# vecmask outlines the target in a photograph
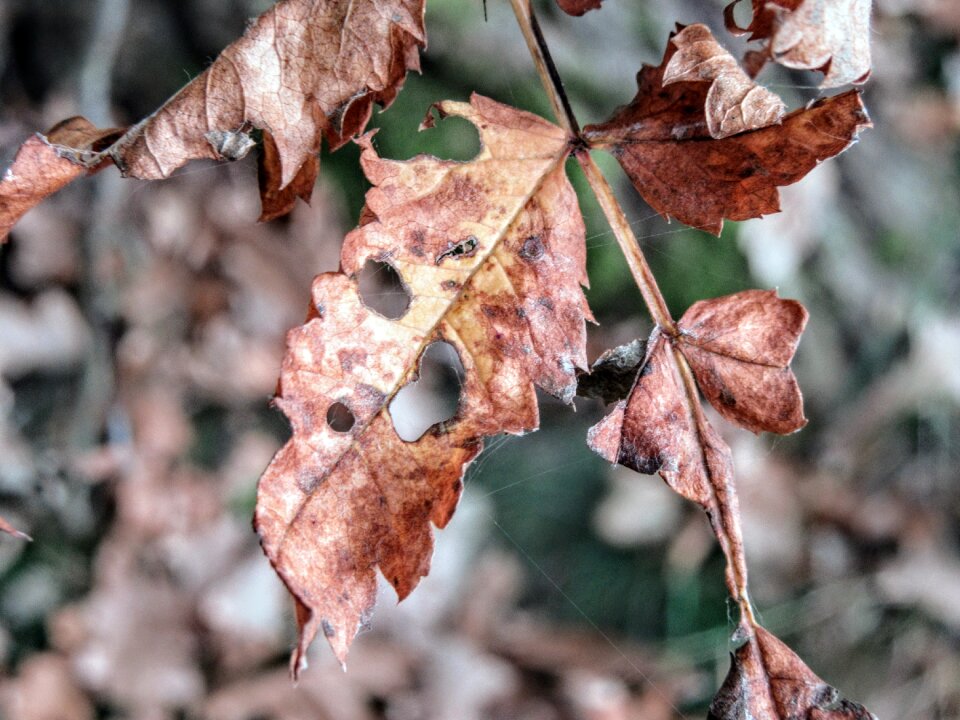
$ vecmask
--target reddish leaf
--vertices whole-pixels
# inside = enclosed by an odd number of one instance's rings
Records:
[[[294,207],[298,198],[309,203],[319,170],[319,157],[314,154],[309,155],[293,180],[283,187],[279,152],[273,137],[268,131],[264,131],[262,148],[258,163],[258,172],[261,201],[261,214],[258,221],[266,222],[288,214]]]
[[[364,224],[346,237],[341,258],[342,273],[320,275],[313,286],[314,317],[289,334],[277,403],[291,419],[294,436],[275,458],[260,481],[256,521],[264,549],[297,602],[301,637],[292,665],[299,672],[311,639],[322,630],[342,662],[358,628],[367,621],[374,602],[378,566],[403,599],[429,570],[432,541],[431,523],[443,528],[452,515],[460,493],[465,465],[480,452],[484,436],[505,432],[521,434],[538,426],[535,383],[569,403],[576,389],[576,368],[586,365],[584,319],[590,315],[579,284],[586,283],[584,227],[563,165],[570,145],[564,131],[534,116],[474,95],[470,104],[441,103],[440,112],[470,119],[480,131],[483,148],[474,162],[462,163],[421,156],[402,163],[378,158],[368,136],[362,140],[364,170],[374,186],[368,193]],[[466,371],[457,416],[409,443],[397,437],[389,412],[390,399],[415,377],[424,350],[437,340],[454,346]],[[410,304],[401,318],[390,320],[363,305],[355,278],[368,259],[392,264],[410,295]],[[352,417],[336,432],[326,420],[332,406],[343,405]]]
[[[707,119],[707,102],[715,81],[665,83],[665,74],[679,50],[672,40],[659,67],[644,66],[638,75],[638,93],[630,105],[621,109],[606,123],[586,127],[583,134],[592,146],[609,149],[616,156],[641,195],[657,212],[719,235],[724,219],[743,220],[779,211],[778,187],[798,181],[820,162],[841,152],[852,144],[860,130],[871,125],[857,91],[821,100],[784,117],[782,123],[710,141],[710,125],[723,128],[724,112]],[[729,106],[721,97],[710,100],[713,109]],[[752,111],[743,117],[760,118],[764,114]],[[703,29],[692,36],[702,38]]]
[[[761,627],[742,624],[737,634],[748,639],[733,653],[730,671],[711,705],[707,720],[740,720],[747,718],[770,720],[876,720],[875,716],[860,705],[840,697],[839,692],[814,674],[793,651],[773,635]]]
[[[19,149],[13,162],[0,181],[0,244],[4,241],[14,224],[31,208],[81,175],[98,172],[104,165],[103,161],[89,161],[104,144],[109,144],[124,132],[118,129],[97,129],[83,117],[74,117],[57,124],[45,135],[37,134],[28,139]]]
[[[606,459],[645,474],[657,473],[678,493],[702,506],[709,515],[713,529],[728,560],[728,587],[734,599],[745,593],[746,571],[733,477],[730,449],[703,416],[698,403],[693,403],[687,393],[681,370],[669,338],[656,329],[648,344],[647,356],[628,398],[618,403],[610,414],[588,432],[588,446]]]
[[[807,421],[803,414],[802,397],[794,375],[789,367],[809,315],[799,302],[778,298],[775,291],[749,290],[724,297],[697,302],[680,319],[677,345],[689,362],[701,390],[713,406],[727,419],[757,433],[764,431],[786,434],[802,428]]]
[[[163,179],[192,159],[237,160],[255,145],[249,135],[251,126],[265,130],[270,156],[260,183],[264,191],[264,217],[274,217],[290,209],[296,198],[308,196],[316,176],[317,158],[323,135],[334,150],[365,129],[374,104],[389,105],[401,88],[408,69],[419,70],[419,49],[427,43],[423,21],[425,0],[282,0],[251,24],[243,37],[225,49],[213,64],[147,119],[137,124],[99,154],[79,157],[85,168],[73,168],[35,139],[28,141],[22,161],[31,171],[15,169],[25,179],[0,188],[0,229],[11,225],[32,205],[109,157],[127,175],[147,179]],[[76,151],[87,148],[63,141]]]
[[[735,0],[724,10],[727,29],[736,34],[752,33],[750,39],[764,41],[764,50],[758,54],[760,62],[752,61],[754,76],[766,59],[771,59],[793,69],[820,70],[826,74],[820,86],[828,88],[867,81],[871,70],[870,41],[870,24],[871,0],[752,0],[753,18],[748,28],[739,28],[733,16],[734,7],[741,0]]]
[[[20,539],[31,541],[32,539],[29,535],[17,529],[4,518],[0,515],[0,532],[8,534]]]
[[[582,16],[588,11],[601,8],[601,4],[603,0],[557,0],[558,6],[565,12],[574,16]]]

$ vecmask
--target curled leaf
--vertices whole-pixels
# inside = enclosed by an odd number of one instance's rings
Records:
[[[664,67],[662,82],[664,86],[680,82],[701,82],[710,83],[706,94],[704,112],[710,137],[718,139],[779,123],[787,108],[778,96],[752,81],[742,69],[732,55],[719,45],[706,26],[698,24],[682,28],[670,41],[676,51]]]
[[[564,131],[537,117],[474,95],[470,103],[440,103],[440,113],[467,118],[479,128],[483,149],[474,161],[463,163],[421,156],[402,163],[377,157],[369,136],[361,140],[363,169],[374,186],[368,193],[363,225],[346,236],[341,258],[342,273],[327,273],[314,280],[312,318],[289,334],[277,402],[293,425],[293,437],[274,459],[260,481],[255,522],[265,551],[297,603],[300,640],[292,661],[295,673],[301,669],[308,644],[321,631],[342,663],[356,631],[368,620],[375,599],[377,567],[403,599],[429,570],[433,525],[443,527],[452,515],[461,491],[464,466],[481,451],[484,436],[505,432],[518,434],[537,429],[536,384],[569,403],[576,390],[576,368],[586,366],[585,319],[590,316],[580,285],[586,283],[584,229],[574,191],[563,171],[570,145]],[[415,380],[425,348],[439,340],[453,345],[465,370],[457,415],[409,443],[397,436],[390,415],[390,401],[402,387]],[[410,302],[402,316],[390,321],[364,304],[355,278],[368,259],[391,264],[409,294]],[[335,425],[327,420],[335,405],[348,420]]]
[[[659,67],[644,66],[638,75],[638,92],[631,104],[617,111],[609,121],[583,129],[590,146],[608,149],[615,155],[642,196],[657,212],[719,235],[723,219],[744,220],[779,211],[778,187],[797,182],[824,159],[839,154],[854,142],[860,130],[871,125],[858,93],[854,91],[817,101],[810,106],[790,113],[780,123],[717,139],[711,135],[710,125],[723,126],[723,115],[708,120],[708,99],[714,80],[665,83],[664,77],[679,49],[671,42]],[[724,103],[714,100],[712,107],[724,107]],[[750,112],[749,117],[763,117],[762,113]]]
[[[646,355],[646,342],[639,339],[605,352],[592,364],[589,372],[578,372],[578,380],[577,395],[603,400],[608,403],[616,402],[626,397],[633,385],[637,373]]]
[[[419,70],[419,49],[427,44],[423,19],[425,0],[282,0],[250,24],[244,36],[226,48],[211,66],[146,119],[132,127],[96,155],[83,159],[86,167],[100,167],[103,160],[112,159],[126,176],[159,180],[193,159],[237,160],[254,145],[249,130],[254,127],[264,131],[266,148],[261,179],[264,218],[275,217],[291,209],[297,196],[307,199],[315,181],[322,138],[335,150],[364,130],[375,105],[389,106],[401,88],[408,70]],[[22,183],[0,186],[0,229],[13,224],[26,209],[85,172],[68,166],[54,153],[42,149],[40,140],[32,139],[25,146],[22,164],[31,163],[27,192]],[[60,141],[74,151],[86,150],[83,145]],[[15,177],[25,170],[12,168]],[[5,209],[15,204],[16,212]]]
[[[753,16],[751,24],[741,29],[734,20],[733,9],[740,0],[734,0],[724,11],[727,29],[736,34],[750,33],[750,40],[762,40],[765,48],[758,54],[763,60],[772,59],[780,64],[793,69],[818,70],[826,74],[820,86],[827,88],[838,87],[852,83],[858,84],[867,81],[871,70],[870,35],[871,0],[752,0]],[[754,62],[754,75],[763,64]]]
[[[691,306],[678,323],[677,345],[690,364],[700,389],[713,406],[727,419],[754,432],[768,431],[783,434],[794,432],[806,424],[799,387],[789,366],[808,318],[808,313],[799,302],[778,298],[775,291],[749,290],[724,297],[698,302]]]
[[[45,134],[35,134],[20,147],[11,165],[0,180],[0,242],[4,241],[15,223],[31,208],[82,175],[96,173],[106,165],[97,152],[121,135],[123,131],[119,129],[98,129],[83,117],[73,117],[61,122]]]
[[[793,651],[771,633],[761,627],[742,624],[737,634],[746,640],[733,654],[729,673],[710,706],[708,720],[740,720],[747,718],[770,720],[876,720],[875,716],[860,705],[841,697],[838,691],[814,674]]]

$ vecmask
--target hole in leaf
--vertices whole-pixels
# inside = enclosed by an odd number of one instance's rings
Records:
[[[419,368],[419,379],[406,385],[398,392],[389,405],[389,411],[395,430],[400,438],[408,442],[417,441],[430,427],[453,418],[458,409],[464,375],[464,369],[456,350],[448,343],[440,341],[429,345],[421,357]]]
[[[349,431],[353,426],[355,422],[354,415],[346,405],[341,402],[335,402],[328,408],[327,415],[327,424],[336,432],[344,433]]]
[[[387,262],[367,260],[359,275],[359,291],[361,299],[366,306],[384,317],[393,320],[398,319],[404,315],[410,303],[410,294],[395,268]]]

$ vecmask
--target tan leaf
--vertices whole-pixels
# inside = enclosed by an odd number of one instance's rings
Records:
[[[98,155],[82,158],[87,168],[111,158],[126,175],[146,179],[163,179],[192,159],[237,160],[255,146],[249,131],[253,126],[266,132],[272,155],[261,183],[265,190],[264,217],[274,217],[291,207],[296,197],[308,196],[313,183],[322,136],[334,150],[365,129],[374,104],[389,105],[401,88],[408,70],[419,70],[419,50],[427,43],[423,19],[425,0],[283,0],[251,23],[244,36],[226,48],[212,65],[153,114],[130,129]],[[31,170],[25,181],[0,189],[0,230],[10,225],[31,206],[80,175],[85,170],[71,167],[33,138],[22,149],[23,161]],[[77,150],[85,147],[62,142]],[[17,212],[5,210],[12,203]]]
[[[841,697],[838,691],[814,674],[792,650],[762,627],[741,625],[737,634],[748,639],[733,653],[730,671],[711,705],[707,720],[740,720],[746,717],[767,720],[876,720],[875,716],[860,705]]]
[[[61,122],[45,134],[35,134],[20,147],[11,165],[0,180],[0,243],[4,242],[11,229],[26,212],[44,199],[84,174],[92,174],[105,167],[102,160],[89,161],[104,144],[108,145],[123,133],[118,129],[98,129],[82,117],[73,117]]]
[[[588,11],[601,8],[602,0],[557,0],[558,6],[565,12],[574,16],[582,16]]]
[[[779,299],[775,291],[749,290],[724,297],[698,302],[691,306],[680,320],[677,346],[688,360],[701,390],[713,406],[727,419],[757,433],[764,431],[786,434],[802,428],[807,421],[803,414],[802,397],[794,375],[789,367],[809,315],[798,301]]]
[[[665,83],[665,74],[679,50],[671,41],[660,67],[644,66],[638,75],[638,92],[631,104],[617,111],[606,123],[586,127],[583,134],[592,147],[608,149],[616,156],[641,195],[657,212],[719,235],[723,219],[744,220],[779,211],[778,187],[796,182],[825,159],[840,153],[854,142],[859,131],[871,124],[856,90],[823,100],[785,116],[782,123],[713,140],[709,125],[723,126],[723,111],[711,121],[707,116],[708,100],[714,81]],[[763,118],[761,111],[752,111],[743,117]],[[722,108],[726,103],[715,99],[709,107]],[[682,69],[691,63],[685,62],[676,66]],[[694,71],[683,71],[685,78]]]
[[[733,8],[741,0],[734,0],[725,10],[727,29],[736,34],[751,33],[750,40],[764,41],[764,48],[760,55],[764,60],[769,58],[789,68],[807,70],[819,70],[826,74],[820,86],[827,88],[863,83],[868,79],[871,70],[870,33],[871,0],[752,0],[753,18],[748,28],[740,28],[734,19]],[[754,68],[757,72],[763,63],[757,63]]]
[[[676,50],[664,69],[662,83],[665,86],[680,82],[710,82],[706,95],[704,112],[710,136],[718,139],[779,123],[787,108],[778,96],[751,80],[730,53],[720,46],[705,25],[697,24],[683,28],[671,38],[671,43]]]
[[[314,280],[312,318],[289,334],[277,403],[291,420],[294,436],[273,460],[260,482],[255,522],[265,551],[296,600],[301,633],[292,668],[299,672],[311,639],[322,630],[342,662],[357,630],[368,618],[374,602],[378,566],[402,600],[429,570],[432,541],[431,522],[441,528],[449,521],[461,491],[464,466],[480,452],[484,436],[505,432],[520,434],[537,428],[536,384],[569,403],[576,389],[576,368],[585,366],[585,318],[590,315],[580,285],[586,283],[584,229],[575,194],[563,171],[570,144],[564,131],[537,117],[474,95],[469,104],[441,102],[439,112],[469,119],[480,131],[482,150],[474,161],[463,163],[421,156],[402,163],[377,157],[369,136],[361,140],[363,169],[374,186],[367,194],[364,224],[346,236],[341,259],[342,273],[327,273]],[[466,372],[456,417],[433,427],[414,443],[401,440],[394,430],[388,404],[400,389],[417,378],[418,364],[427,346],[441,340],[453,345]],[[358,292],[357,275],[368,259],[391,264],[411,296],[403,316],[391,321],[366,306]],[[338,433],[327,420],[332,409],[350,413]]]
[[[31,541],[32,539],[29,535],[17,529],[4,518],[0,515],[0,532],[8,534],[19,539]]]

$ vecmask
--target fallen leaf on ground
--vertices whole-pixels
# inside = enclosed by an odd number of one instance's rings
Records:
[[[728,105],[719,90],[711,100],[715,79],[667,83],[667,73],[679,51],[676,39],[696,28],[696,43],[707,43],[708,30],[694,24],[672,37],[660,67],[644,66],[638,75],[638,92],[631,104],[618,110],[607,122],[585,127],[584,136],[592,147],[606,149],[615,155],[642,196],[659,214],[675,217],[685,224],[719,234],[724,219],[743,220],[779,211],[778,187],[796,182],[825,159],[839,154],[854,142],[860,130],[871,125],[857,91],[819,100],[782,118],[782,122],[715,139],[710,126],[726,131],[730,129]],[[743,113],[745,130],[753,122],[777,115],[773,104],[764,112],[758,109]],[[683,70],[683,78],[697,74],[692,70]],[[684,53],[696,55],[689,47]],[[708,71],[707,78],[719,75]],[[685,68],[689,61],[675,67]],[[714,65],[726,63],[716,59]]]
[[[831,88],[853,83],[858,84],[867,81],[871,70],[870,37],[871,0],[752,0],[753,16],[751,23],[745,28],[740,28],[733,15],[733,9],[740,0],[734,0],[725,10],[726,29],[735,34],[750,34],[750,40],[764,41],[763,50],[754,54],[750,63],[756,72],[768,58],[791,69],[823,71],[825,75],[820,87]]]
[[[341,257],[342,273],[323,273],[314,282],[312,311],[306,324],[290,333],[276,402],[291,420],[294,435],[260,479],[255,523],[266,553],[296,600],[300,639],[292,660],[294,673],[302,669],[308,644],[322,630],[342,663],[357,630],[367,622],[375,599],[377,567],[403,599],[429,570],[432,541],[431,522],[441,528],[449,522],[460,494],[465,465],[481,451],[484,437],[504,432],[521,434],[538,428],[535,384],[569,403],[576,392],[576,368],[586,366],[585,321],[590,315],[580,286],[586,283],[584,229],[575,192],[563,172],[570,145],[564,131],[540,118],[474,95],[470,103],[441,102],[440,114],[467,118],[479,128],[483,149],[474,161],[463,163],[422,156],[402,163],[378,158],[369,135],[361,141],[363,169],[374,186],[367,194],[363,225],[346,236]],[[411,443],[401,440],[394,429],[388,405],[399,390],[417,378],[420,358],[433,342],[449,342],[460,358],[465,376],[457,414]],[[409,295],[409,305],[400,317],[388,319],[365,305],[356,278],[367,261],[390,263]]]
[[[110,134],[111,144],[96,153],[85,153],[89,143],[50,140],[70,147],[71,159],[64,159],[65,150],[54,151],[36,136],[25,143],[0,187],[0,230],[11,227],[25,211],[88,170],[99,169],[105,160],[112,159],[125,175],[146,179],[162,179],[190,160],[201,159],[240,160],[255,144],[250,131],[257,127],[265,132],[262,184],[265,220],[289,212],[298,196],[307,199],[315,182],[322,136],[333,150],[364,130],[375,104],[389,105],[400,90],[408,70],[419,70],[419,49],[425,46],[424,0],[332,0],[320,4],[309,0],[283,0],[252,22],[244,36],[225,49],[212,65],[148,118],[121,134],[114,131],[90,131]],[[87,124],[81,118],[68,121]]]

